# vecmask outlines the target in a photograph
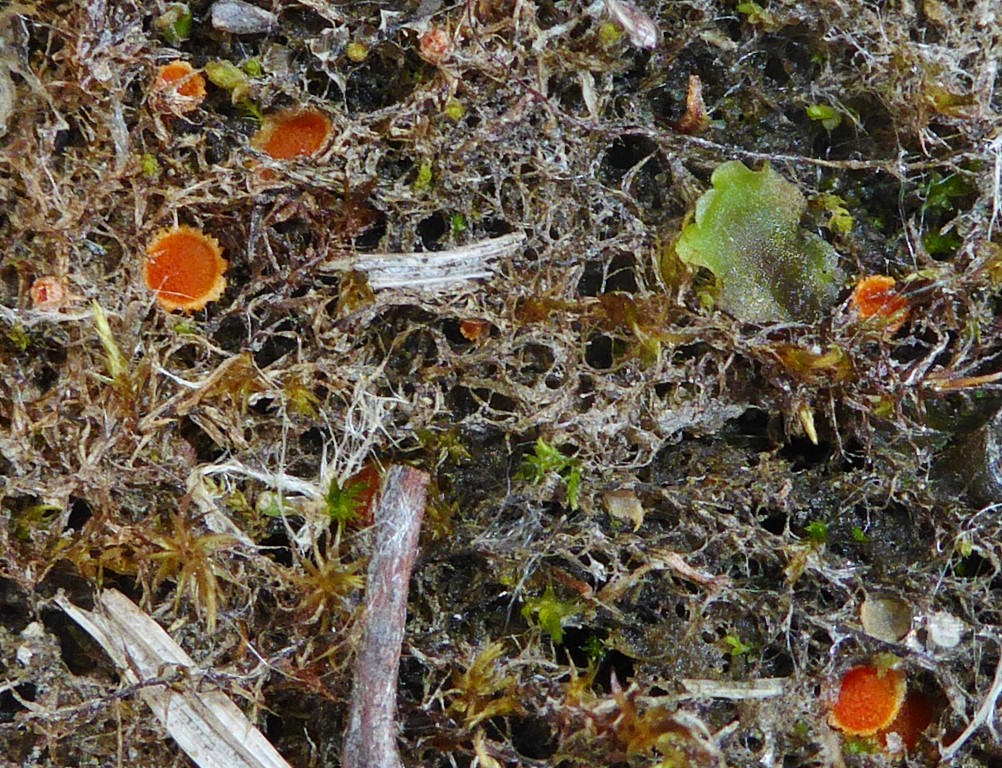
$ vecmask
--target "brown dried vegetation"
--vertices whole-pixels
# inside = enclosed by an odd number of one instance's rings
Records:
[[[368,462],[414,464],[434,474],[434,492],[412,581],[399,699],[400,747],[406,765],[792,765],[863,764],[828,726],[827,708],[842,671],[891,649],[919,690],[944,700],[930,738],[949,745],[991,697],[1002,632],[1002,532],[993,498],[965,492],[966,469],[987,461],[983,426],[1000,405],[995,374],[1002,366],[1001,87],[1002,21],[996,0],[883,3],[843,0],[735,4],[724,0],[616,2],[661,32],[655,47],[641,48],[589,3],[480,0],[445,5],[422,21],[416,0],[394,5],[296,0],[272,4],[278,28],[239,36],[211,28],[209,2],[192,3],[192,30],[171,41],[157,21],[163,2],[40,1],[0,8],[0,751],[11,764],[189,766],[137,699],[120,693],[112,666],[50,600],[61,589],[80,604],[111,584],[141,602],[251,715],[294,766],[339,765],[371,529],[339,525],[327,500]],[[816,325],[747,326],[702,304],[707,274],[661,270],[662,255],[717,165],[731,159],[771,164],[811,196],[837,195],[854,221],[836,240],[846,275],[892,275],[909,301],[907,323],[875,333],[856,320],[845,285],[842,304]],[[184,221],[213,232],[230,261],[226,294],[189,317],[165,313],[142,284],[144,243]],[[495,277],[431,292],[370,288],[362,271],[322,268],[358,254],[446,250],[516,231],[526,245],[494,266]],[[918,619],[946,611],[965,627],[957,646],[937,645],[920,632],[891,648],[861,631],[857,608],[869,591],[908,601]],[[263,116],[292,110],[328,115],[334,128],[317,155],[271,163],[250,145]],[[148,89],[159,64],[181,58],[231,80],[209,83],[199,109],[160,114]],[[555,598],[578,606],[558,643],[519,609],[552,585]],[[968,766],[994,765],[1002,749],[991,728],[979,727],[958,748]],[[533,484],[519,471],[541,438],[568,460]],[[448,30],[448,55],[431,64],[420,43],[431,29]],[[631,521],[610,517],[602,503],[606,493],[631,493]],[[698,131],[677,130],[693,109],[690,77],[702,82]],[[68,298],[52,309],[31,289],[44,277]],[[831,107],[827,128],[806,115],[810,105]]]

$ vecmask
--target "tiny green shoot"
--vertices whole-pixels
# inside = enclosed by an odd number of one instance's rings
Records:
[[[367,492],[367,482],[360,478],[350,479],[343,484],[335,478],[331,483],[325,496],[326,510],[327,515],[342,527],[348,523],[360,517],[364,510],[362,508]]]
[[[582,476],[580,460],[566,456],[558,449],[539,437],[535,445],[533,454],[526,457],[518,475],[522,479],[528,480],[536,485],[540,485],[552,474],[560,475],[566,486],[568,504],[573,512],[579,509]]]
[[[730,656],[735,657],[747,654],[753,650],[753,646],[743,642],[737,634],[728,634],[720,640],[725,650]]]
[[[162,38],[170,45],[177,45],[190,37],[193,18],[190,8],[185,3],[170,3],[164,12],[154,21],[154,26]]]
[[[546,590],[540,597],[527,599],[521,611],[523,617],[527,620],[531,620],[534,616],[539,627],[549,635],[555,644],[562,644],[564,633],[564,621],[578,615],[579,608],[576,602],[561,600],[555,595],[552,585],[548,585]]]
[[[151,153],[146,153],[142,155],[141,162],[141,167],[144,174],[145,175],[152,178],[160,174],[161,167],[155,155]]]
[[[416,191],[421,191],[430,189],[433,177],[432,167],[430,163],[426,161],[419,166],[416,179],[413,186]]]
[[[827,524],[821,521],[811,521],[805,528],[805,532],[809,540],[816,545],[824,545],[828,540],[828,528]]]

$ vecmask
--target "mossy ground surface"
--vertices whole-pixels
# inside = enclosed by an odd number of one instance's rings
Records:
[[[941,701],[928,741],[911,759],[929,765],[985,704],[1002,654],[1002,526],[991,495],[964,493],[964,471],[986,461],[980,430],[999,404],[991,374],[1002,369],[1000,169],[1002,165],[1002,15],[995,0],[870,3],[859,0],[637,2],[661,32],[655,49],[638,49],[604,11],[581,2],[468,0],[414,21],[419,3],[278,1],[274,29],[240,36],[212,29],[207,2],[193,3],[190,35],[172,42],[163,2],[17,2],[0,9],[0,365],[0,753],[11,766],[189,766],[138,697],[123,694],[111,661],[51,600],[60,590],[85,607],[99,588],[116,587],[140,602],[214,676],[296,768],[339,765],[372,531],[331,521],[331,492],[368,463],[418,465],[434,480],[412,584],[399,694],[400,744],[406,766],[817,765],[894,762],[834,733],[826,714],[842,670],[885,652],[896,655],[910,683]],[[846,275],[891,274],[909,298],[909,320],[896,331],[859,323],[843,285],[838,305],[815,324],[748,325],[708,307],[709,275],[671,268],[671,241],[718,165],[735,158],[754,168],[768,162],[811,201],[803,225],[834,244]],[[160,228],[197,225],[218,239],[230,264],[224,297],[189,317],[164,313],[142,282],[143,247]],[[430,292],[369,289],[363,274],[329,267],[359,254],[447,250],[513,232],[526,244],[494,265],[494,277]],[[334,137],[316,158],[272,164],[249,144],[263,114],[308,105],[332,116]],[[243,71],[183,117],[158,112],[149,92],[157,67],[176,58]],[[903,600],[917,618],[908,642],[879,641],[862,630],[858,610],[867,594]],[[994,731],[982,726],[958,750],[963,766],[995,766],[1002,756]],[[680,132],[690,75],[699,75],[710,124],[695,136]],[[30,288],[41,276],[54,276],[66,293],[61,305],[34,307]],[[959,644],[932,643],[927,619],[947,613],[961,623]],[[423,60],[421,38],[430,25],[449,33],[444,59]],[[832,195],[840,198],[853,226],[834,226]],[[539,459],[539,440],[568,459]]]

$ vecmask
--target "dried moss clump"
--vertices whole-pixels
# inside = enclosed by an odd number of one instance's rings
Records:
[[[246,4],[116,2],[43,0],[0,8],[0,745],[9,764],[183,766],[190,764],[102,651],[71,623],[55,595],[89,609],[97,592],[113,587],[143,607],[204,669],[197,686],[229,694],[293,765],[340,765],[373,543],[367,478],[403,464],[431,475],[419,553],[411,579],[397,699],[399,747],[407,765],[867,765],[883,759],[827,723],[842,673],[891,652],[914,690],[934,700],[929,726],[885,733],[917,763],[939,754],[971,768],[995,761],[1000,627],[999,423],[1002,304],[1000,13],[995,2],[632,0],[578,2],[332,3],[313,0]],[[708,269],[662,268],[673,241],[729,172],[773,190],[785,243],[773,262],[696,248]],[[142,279],[147,242],[192,221],[225,246],[227,290],[186,314],[163,312]],[[195,109],[164,109],[154,73],[176,60],[207,78]],[[273,160],[259,140],[275,115],[322,115],[289,160]],[[858,608],[874,596],[899,602],[913,619],[903,637],[867,634]],[[853,281],[883,275],[879,304],[896,312],[862,317]]]

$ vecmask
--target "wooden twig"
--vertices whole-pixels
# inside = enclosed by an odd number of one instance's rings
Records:
[[[429,476],[424,472],[408,467],[397,466],[389,470],[380,502],[375,514],[376,546],[369,565],[362,647],[358,656],[347,729],[345,734],[342,768],[402,768],[397,746],[396,695],[399,662],[404,633],[410,575],[417,553],[418,536],[424,512]]]

